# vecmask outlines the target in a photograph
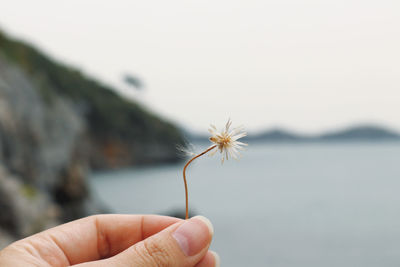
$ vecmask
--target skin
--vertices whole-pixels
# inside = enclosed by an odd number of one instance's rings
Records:
[[[152,215],[96,215],[68,223],[48,230],[18,241],[0,251],[0,266],[29,267],[62,267],[66,266],[95,267],[143,266],[148,267],[170,266],[185,267],[213,267],[217,264],[214,254],[208,250],[212,238],[212,234],[206,224],[201,220],[195,217],[187,221],[171,217]],[[197,227],[190,240],[195,240],[196,244],[191,244],[190,255],[186,255],[174,237],[175,232],[182,224],[190,222],[191,227]]]

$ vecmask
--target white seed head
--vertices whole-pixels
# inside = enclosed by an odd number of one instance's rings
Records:
[[[224,127],[219,133],[214,125],[210,125],[209,131],[211,135],[209,139],[217,148],[222,155],[222,163],[230,157],[237,159],[239,155],[239,150],[243,150],[243,147],[248,145],[237,140],[245,136],[248,134],[244,131],[244,127],[237,127],[230,130],[231,124],[232,124],[230,118]],[[209,155],[214,155],[217,150],[215,150]]]
[[[195,150],[196,152],[196,150],[195,146],[191,143],[187,142],[185,142],[185,145],[176,145],[176,148],[178,152],[179,156],[186,157],[192,157],[196,155]]]

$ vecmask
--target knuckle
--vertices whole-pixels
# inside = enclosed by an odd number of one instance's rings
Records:
[[[143,252],[145,257],[150,260],[152,264],[157,267],[168,267],[172,266],[171,264],[171,260],[172,258],[169,253],[168,250],[156,243],[157,242],[152,242],[148,240],[144,240],[143,243]]]

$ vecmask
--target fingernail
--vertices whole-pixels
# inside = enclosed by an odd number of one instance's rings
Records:
[[[213,251],[209,251],[213,254],[215,263],[214,267],[220,267],[220,259],[219,255],[215,252]]]
[[[202,216],[197,216],[186,221],[176,229],[172,235],[179,245],[181,249],[186,256],[192,256],[198,253],[204,248],[208,246],[211,240],[214,231],[211,222],[206,218]]]

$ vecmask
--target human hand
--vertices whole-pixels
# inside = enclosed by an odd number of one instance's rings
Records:
[[[174,266],[179,267],[210,267],[219,266],[218,256],[214,252],[208,251],[213,233],[212,225],[205,217],[198,216],[186,221],[171,217],[152,215],[98,215],[85,218],[56,227],[13,243],[0,252],[0,267],[40,267],[44,266],[107,267],[137,266],[150,267]]]

